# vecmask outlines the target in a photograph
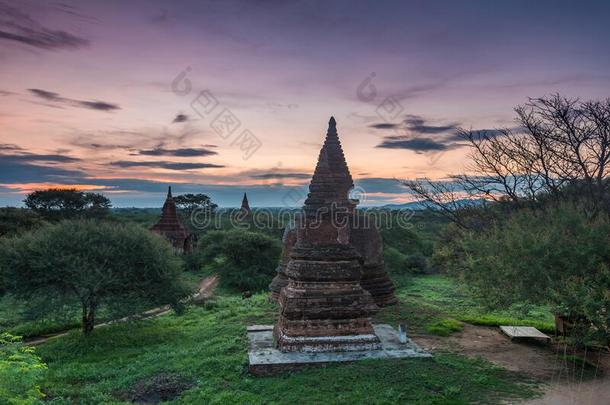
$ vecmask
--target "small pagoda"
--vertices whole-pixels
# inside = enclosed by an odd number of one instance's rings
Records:
[[[189,234],[178,218],[176,206],[171,191],[171,186],[169,186],[166,199],[162,209],[161,217],[158,223],[151,228],[152,231],[165,237],[174,247],[177,251],[181,252],[190,251],[190,239]]]
[[[241,205],[240,210],[242,213],[242,215],[249,216],[251,216],[252,213],[247,196],[247,195],[244,191],[244,193]]]
[[[289,283],[281,289],[278,300],[280,311],[273,333],[277,348],[282,352],[327,352],[373,350],[380,349],[381,345],[371,323],[371,316],[379,310],[372,297],[361,285],[361,271],[360,256],[350,241],[350,219],[354,214],[356,202],[347,196],[354,184],[346,162],[337,133],[335,120],[331,117],[325,141],[319,155],[318,162],[309,187],[309,191],[297,229],[295,243],[285,270]]]

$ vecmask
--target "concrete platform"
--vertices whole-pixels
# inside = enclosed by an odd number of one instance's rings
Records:
[[[501,331],[511,339],[534,339],[541,340],[547,342],[551,340],[551,337],[541,332],[537,329],[533,327],[521,326],[500,326]]]
[[[432,357],[430,353],[423,350],[408,337],[406,343],[400,343],[398,331],[389,325],[379,324],[373,325],[375,333],[381,341],[381,349],[360,351],[324,352],[311,353],[301,352],[291,352],[285,353],[280,351],[273,346],[273,325],[252,325],[247,328],[249,365],[249,371],[256,375],[271,375],[294,370],[309,366],[322,365],[337,362],[349,362],[367,359],[380,359],[422,357]]]

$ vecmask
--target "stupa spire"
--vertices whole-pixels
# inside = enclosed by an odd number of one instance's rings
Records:
[[[248,212],[250,212],[251,211],[246,193],[244,191],[244,193],[241,206],[241,210]]]
[[[173,198],[172,195],[171,186],[168,186],[168,191],[167,196],[168,200],[169,198]]]
[[[319,155],[317,164],[310,184],[308,197],[305,202],[305,209],[310,210],[332,205],[353,207],[353,203],[348,198],[349,192],[353,187],[353,180],[348,167],[337,132],[335,119],[332,116],[329,121],[328,129],[324,143]]]

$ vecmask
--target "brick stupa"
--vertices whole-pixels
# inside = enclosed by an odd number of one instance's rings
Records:
[[[353,218],[352,226],[350,236],[350,241],[361,256],[362,272],[361,286],[370,293],[378,306],[383,307],[393,305],[399,303],[394,293],[395,287],[386,270],[383,253],[383,241],[379,230],[373,220],[364,213],[357,213]]]
[[[277,274],[276,275],[269,286],[271,293],[271,300],[276,302],[278,301],[281,289],[288,284],[288,278],[285,273],[286,268],[290,260],[290,256],[293,248],[296,242],[296,226],[293,224],[289,224],[284,230],[282,241],[282,251],[279,264],[276,269]]]
[[[321,150],[297,231],[297,238],[285,271],[289,283],[281,290],[278,301],[280,309],[279,318],[273,332],[277,348],[283,352],[325,352],[375,350],[381,347],[379,338],[375,335],[370,317],[379,310],[371,295],[360,286],[361,272],[360,257],[350,240],[350,218],[354,215],[355,201],[349,199],[348,194],[354,183],[345,160],[337,133],[335,120],[331,117],[324,145]]]
[[[383,242],[379,230],[375,225],[372,220],[368,219],[364,213],[356,213],[352,219],[350,233],[350,242],[361,256],[360,260],[362,268],[361,286],[371,294],[376,304],[380,307],[393,305],[398,302],[394,292],[395,288],[385,269],[385,264],[383,254]],[[277,302],[281,289],[289,283],[285,272],[293,248],[296,241],[296,230],[293,224],[285,228],[282,243],[282,253],[279,264],[276,269],[277,273],[269,286],[271,293],[271,300]]]
[[[171,191],[171,185],[168,189],[167,197],[163,206],[160,221],[151,228],[152,231],[161,235],[168,239],[175,249],[179,251],[189,250],[189,234],[178,218],[176,206]]]

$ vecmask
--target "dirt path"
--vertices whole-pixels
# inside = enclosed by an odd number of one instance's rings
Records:
[[[201,303],[212,297],[215,289],[218,283],[218,275],[213,275],[204,278],[200,281],[198,291],[189,298],[196,303]],[[25,343],[30,346],[36,346],[45,343],[50,339],[62,336],[68,334],[71,330],[64,331],[52,334],[25,339]],[[147,311],[139,315],[139,319],[148,319],[164,315],[170,312],[172,308],[168,305],[155,308]],[[96,329],[132,319],[132,317],[126,317],[119,319],[95,325]]]
[[[456,333],[449,337],[444,337],[425,335],[412,335],[413,339],[423,347],[432,350],[450,350],[473,357],[482,357],[507,369],[527,374],[545,382],[543,397],[524,403],[528,405],[544,405],[549,404],[568,405],[601,405],[610,404],[610,353],[588,357],[589,361],[598,365],[598,377],[592,380],[580,382],[580,373],[569,373],[566,369],[563,359],[563,349],[559,346],[538,344],[513,342],[502,334],[498,328],[476,326],[467,324],[461,332]]]

